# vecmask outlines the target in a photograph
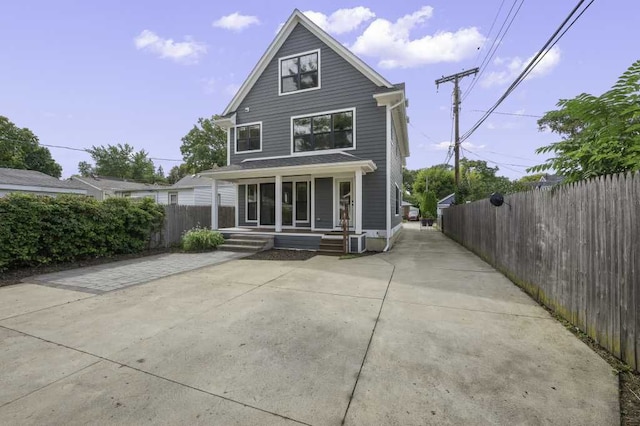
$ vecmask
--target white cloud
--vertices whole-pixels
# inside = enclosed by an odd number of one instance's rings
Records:
[[[134,40],[135,45],[138,50],[145,50],[157,54],[160,58],[173,60],[177,62],[186,63],[197,63],[200,57],[205,54],[207,50],[206,46],[202,43],[194,41],[191,37],[185,35],[185,41],[181,42],[176,42],[171,39],[166,39],[161,37],[149,30],[143,30]]]
[[[379,58],[379,66],[386,68],[406,68],[441,62],[456,62],[472,56],[486,39],[475,27],[463,28],[454,32],[438,31],[431,35],[426,35],[420,38],[411,39],[410,32],[433,16],[433,7],[425,6],[411,14],[406,15],[393,22],[380,18],[373,21],[357,39],[350,48],[357,54]]]
[[[445,151],[449,150],[449,148],[453,146],[453,142],[448,141],[444,141],[439,143],[430,145],[432,150]],[[479,150],[484,149],[487,145],[476,145],[467,141],[461,142],[461,146],[464,150],[466,148],[472,150]]]
[[[238,12],[236,12],[229,15],[220,18],[212,23],[213,26],[225,29],[239,32],[252,25],[260,24],[258,17],[249,15],[243,15]]]
[[[520,57],[506,58],[497,58],[493,63],[498,66],[505,66],[505,69],[498,71],[493,71],[483,78],[481,85],[486,88],[499,85],[510,83],[522,72],[530,61],[534,58],[537,53],[523,61]],[[527,79],[537,78],[547,75],[559,64],[561,57],[561,51],[558,46],[554,46],[535,67],[527,77]]]
[[[350,32],[356,29],[363,23],[373,19],[376,15],[368,7],[359,6],[348,9],[339,9],[328,16],[320,12],[310,11],[303,12],[308,18],[327,32],[338,35]]]

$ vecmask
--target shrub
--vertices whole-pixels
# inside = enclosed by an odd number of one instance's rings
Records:
[[[114,198],[103,201],[98,201],[89,197],[70,195],[62,195],[57,197],[39,196],[16,193],[12,193],[0,200],[0,270],[51,263],[68,262],[84,259],[139,252],[147,248],[151,235],[161,229],[164,219],[164,209],[149,199],[140,201],[122,198]]]
[[[186,232],[182,238],[182,246],[183,250],[191,252],[196,251],[206,251],[215,249],[220,245],[224,243],[224,238],[219,232],[204,228],[196,227]]]

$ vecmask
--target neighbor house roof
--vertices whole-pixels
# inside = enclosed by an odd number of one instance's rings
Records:
[[[442,199],[438,201],[438,205],[450,205],[454,203],[455,201],[455,193],[452,193]]]
[[[212,183],[212,178],[203,176],[199,174],[195,174],[193,175],[189,175],[184,177],[170,187],[171,188],[184,188],[182,189],[200,187],[204,186],[211,187]],[[224,182],[219,182],[219,185],[224,185]]]
[[[367,171],[372,171],[376,169],[376,165],[373,161],[360,158],[348,153],[341,152],[339,153],[278,157],[265,159],[247,160],[237,164],[216,168],[206,171],[201,172],[201,174],[222,179],[227,178],[232,179],[246,177],[242,175],[249,172],[258,172],[268,176],[278,171],[287,172],[285,171],[296,172],[317,167],[326,168],[326,170],[343,166],[350,168],[355,168],[360,167]]]
[[[542,176],[541,175],[539,182],[535,185],[539,187],[542,186],[552,186],[563,182],[564,178],[564,177],[558,175],[554,175],[546,174]]]
[[[0,184],[38,187],[57,188],[77,190],[86,190],[84,187],[72,181],[66,180],[61,180],[38,171],[6,168],[0,168]]]
[[[149,184],[109,177],[89,176],[91,177],[79,176],[74,175],[72,178],[98,189],[102,190],[117,191],[153,190],[169,188],[165,185]]]
[[[226,116],[230,113],[235,111],[254,85],[297,25],[299,24],[303,26],[322,41],[330,48],[378,86],[389,88],[395,88],[392,84],[349,50],[341,43],[336,40],[328,34],[296,8],[292,14],[277,34],[275,38],[269,46],[222,114]]]

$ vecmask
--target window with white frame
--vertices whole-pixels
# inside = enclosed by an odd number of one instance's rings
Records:
[[[293,152],[305,152],[323,150],[353,148],[354,144],[354,110],[341,111],[302,117],[296,117],[292,119],[293,144]]]
[[[399,215],[400,214],[402,198],[400,189],[396,183],[395,185],[395,193],[396,197],[395,210],[395,215]]]
[[[303,91],[316,89],[320,87],[319,69],[320,57],[320,50],[308,52],[294,56],[288,56],[279,60],[279,93],[280,95]]]
[[[236,153],[244,152],[257,151],[261,151],[261,123],[253,123],[251,124],[237,126],[235,130],[235,149]]]
[[[309,222],[309,199],[308,182],[304,181],[302,182],[296,182],[296,222]]]
[[[176,192],[171,192],[168,194],[169,200],[169,204],[172,205],[177,205],[178,203],[178,193]]]
[[[258,203],[257,188],[257,184],[247,184],[246,187],[246,222],[253,222],[257,221]]]

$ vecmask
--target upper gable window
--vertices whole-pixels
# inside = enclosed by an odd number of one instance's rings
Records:
[[[282,58],[279,59],[279,94],[284,95],[303,91],[320,89],[320,49]]]
[[[261,122],[257,123],[252,123],[244,125],[240,125],[236,127],[235,136],[235,149],[236,153],[256,151],[261,151]]]

